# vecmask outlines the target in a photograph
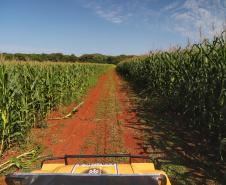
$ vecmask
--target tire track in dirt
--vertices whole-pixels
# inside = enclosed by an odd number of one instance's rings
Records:
[[[107,127],[106,123],[101,124],[103,125],[103,142],[102,153],[103,155],[106,154],[107,143],[106,136]],[[103,114],[104,112],[104,122],[105,122],[107,118],[106,117],[107,112],[106,111],[107,104],[107,100],[109,96],[110,86],[108,86],[108,89],[106,94],[104,106],[105,106],[104,109]]]
[[[124,124],[124,131],[125,129],[124,137],[125,145],[128,152],[129,153],[133,155],[147,155],[146,151],[143,150],[142,146],[143,142],[141,128],[140,124],[136,115],[135,109],[131,100],[127,92],[129,90],[128,88],[128,84],[124,81],[116,74],[114,74],[114,80],[116,83],[115,85],[117,94],[121,109],[121,116],[119,116],[119,119],[122,119]]]

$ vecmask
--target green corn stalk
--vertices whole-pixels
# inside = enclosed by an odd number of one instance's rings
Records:
[[[225,37],[223,34],[219,37],[215,37],[211,43],[207,40],[202,43],[190,46],[185,49],[180,48],[176,51],[170,52],[150,52],[149,58],[130,60],[117,65],[117,71],[139,84],[141,88],[150,90],[153,95],[165,100],[166,104],[169,104],[174,107],[179,107],[178,111],[185,113],[189,121],[188,124],[203,132],[203,139],[213,140],[221,138],[221,133],[225,133],[225,99],[226,97],[224,91],[226,87],[226,52]]]
[[[43,147],[39,145],[35,147],[20,155],[16,157],[14,155],[11,159],[0,165],[0,173],[8,169],[13,166],[16,166],[18,168],[26,168],[30,167],[31,164],[37,160],[46,157],[50,155],[38,155],[47,147]]]
[[[8,64],[1,64],[0,65],[0,145],[1,143],[0,154],[8,147],[15,144],[20,138],[20,140],[28,134],[30,129],[40,120],[47,117],[48,113],[62,104],[67,104],[78,101],[78,98],[89,88],[90,81],[93,81],[93,78],[97,78],[113,66],[109,65],[97,65],[93,64],[87,65],[70,65],[49,64],[41,65],[25,64],[27,65],[19,64],[14,65]]]

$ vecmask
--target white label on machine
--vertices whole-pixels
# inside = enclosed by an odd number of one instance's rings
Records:
[[[78,165],[75,165],[72,169],[71,173],[82,174],[118,174],[117,165],[118,164],[91,164],[87,165],[85,164],[81,165],[77,164]]]

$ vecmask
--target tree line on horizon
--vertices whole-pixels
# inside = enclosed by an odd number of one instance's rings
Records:
[[[38,54],[32,54],[14,53],[16,54],[8,53],[2,53],[2,58],[7,61],[12,61],[16,60],[17,61],[37,61],[41,62],[45,61],[58,62],[83,62],[94,63],[111,64],[115,64],[115,65],[121,61],[134,57],[136,55],[125,55],[123,54],[118,56],[114,56],[99,54],[100,53],[92,54],[85,54],[79,57],[78,57],[73,54],[69,55],[65,55],[61,53],[57,53],[45,54],[46,53]]]

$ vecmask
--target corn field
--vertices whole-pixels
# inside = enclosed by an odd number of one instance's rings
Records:
[[[36,125],[41,120],[47,116],[47,114],[60,105],[75,102],[85,93],[87,89],[94,85],[100,75],[106,72],[112,65],[79,64],[70,65],[66,64],[62,65],[58,64],[34,65],[28,64],[6,64],[2,62],[0,64],[0,143],[0,157],[2,152],[11,145],[19,140],[23,140],[25,135],[29,133],[30,129]]]
[[[119,63],[116,68],[118,72],[127,77],[154,96],[165,101],[165,103],[170,105],[175,110],[182,113],[186,118],[188,126],[191,128],[199,130],[202,136],[202,139],[209,141],[219,141],[222,137],[226,137],[226,45],[225,36],[223,35],[214,38],[212,42],[206,40],[202,43],[191,46],[186,48],[171,52],[162,52],[150,53],[150,56],[144,59],[137,59]]]

